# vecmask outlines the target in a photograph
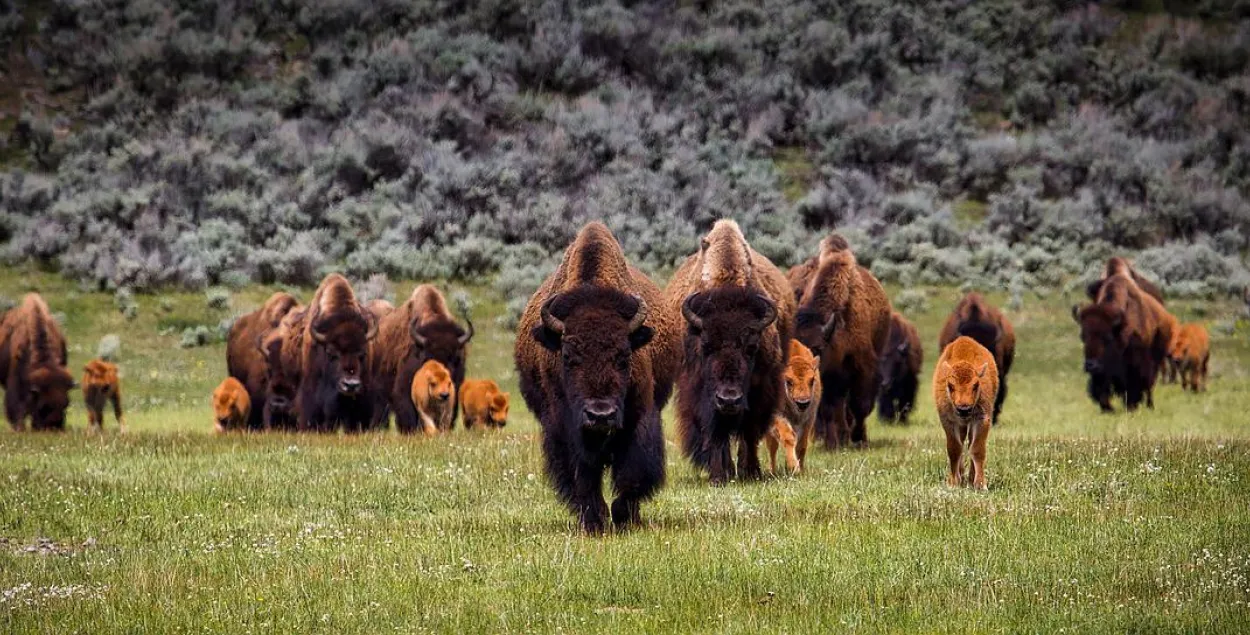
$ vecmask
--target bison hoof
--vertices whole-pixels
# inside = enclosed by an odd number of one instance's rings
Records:
[[[629,528],[637,525],[641,523],[640,510],[640,502],[636,500],[617,499],[612,505],[611,511],[614,525],[619,529]]]

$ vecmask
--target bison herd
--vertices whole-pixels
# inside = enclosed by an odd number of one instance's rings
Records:
[[[790,472],[802,471],[809,443],[818,438],[828,449],[866,444],[866,421],[875,406],[882,421],[906,423],[915,406],[924,349],[915,326],[892,308],[883,288],[838,233],[826,237],[813,256],[785,273],[752,248],[736,222],[718,220],[663,290],[630,263],[607,226],[594,221],[581,229],[556,268],[531,297],[519,321],[514,353],[522,397],[540,424],[545,470],[558,496],[588,533],[639,523],[641,505],[664,484],[666,463],[661,411],[674,393],[681,452],[714,483],[762,477],[758,445],[766,442],[773,472],[779,448]],[[289,293],[274,293],[261,308],[238,319],[227,336],[227,377],[212,395],[217,429],[362,432],[387,429],[392,413],[399,433],[435,435],[452,429],[460,413],[466,427],[494,428],[506,424],[509,397],[493,380],[464,378],[474,327],[465,307],[457,321],[437,287],[422,283],[399,307],[380,300],[363,304],[346,278],[333,273],[323,280],[306,306]],[[1106,412],[1118,397],[1129,410],[1152,403],[1158,377],[1178,377],[1189,391],[1205,389],[1210,341],[1201,325],[1181,325],[1166,309],[1159,290],[1121,258],[1113,258],[1087,290],[1091,302],[1071,309],[1080,330],[1090,397]],[[949,483],[985,488],[986,439],[1002,413],[1017,340],[1010,320],[978,294],[969,293],[958,302],[941,330],[932,390],[950,459]],[[0,319],[0,380],[5,390],[5,413],[14,429],[62,429],[74,381],[68,370],[66,340],[42,298],[32,293]],[[82,388],[92,430],[101,427],[106,404],[123,425],[117,366],[96,359],[87,365]],[[601,488],[607,472],[615,499],[608,505]]]

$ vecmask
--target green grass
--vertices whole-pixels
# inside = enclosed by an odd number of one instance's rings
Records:
[[[28,278],[66,318],[75,369],[86,361],[105,332],[121,334],[130,434],[88,436],[80,404],[75,406],[68,435],[0,434],[0,632],[829,632],[1243,632],[1250,627],[1250,430],[1249,345],[1244,327],[1232,335],[1215,333],[1211,391],[1197,397],[1163,386],[1155,411],[1102,417],[1084,395],[1078,342],[1066,308],[1076,299],[1031,300],[1014,314],[1020,345],[1003,423],[989,439],[989,493],[947,489],[942,436],[926,393],[911,428],[870,426],[870,449],[816,454],[803,476],[712,488],[668,445],[669,485],[644,510],[645,528],[599,538],[580,536],[543,481],[536,424],[519,402],[502,434],[456,432],[430,441],[374,434],[355,438],[276,435],[213,436],[207,395],[225,371],[222,345],[178,350],[177,336],[158,333],[159,299],[140,295],[140,317],[127,323],[106,294],[86,294],[48,274],[0,271],[0,293],[16,297]],[[469,374],[494,376],[516,395],[509,335],[486,315],[501,313],[502,300],[471,287],[479,315]],[[917,320],[928,347],[957,292],[940,288]],[[172,294],[175,316],[206,315],[203,294]],[[234,296],[234,307],[246,311],[271,291],[257,288]],[[1210,309],[1209,320],[1228,320],[1232,306]],[[1195,305],[1177,304],[1181,316],[1193,316]]]

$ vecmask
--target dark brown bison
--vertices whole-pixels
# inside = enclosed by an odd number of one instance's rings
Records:
[[[0,320],[0,382],[5,388],[5,414],[14,430],[24,430],[26,417],[30,417],[32,430],[63,430],[65,426],[65,413],[69,403],[69,392],[76,384],[67,367],[67,351],[66,340],[43,299],[37,293],[26,294],[20,305],[6,312]]]
[[[859,266],[845,239],[836,233],[822,240],[819,253],[807,266],[811,270],[796,319],[796,337],[820,357],[823,392],[817,419],[817,433],[824,439],[827,449],[850,444],[867,444],[866,419],[871,414],[881,382],[879,364],[881,352],[889,335],[891,307],[882,287],[867,269]]]
[[[287,314],[299,304],[295,297],[286,292],[276,292],[270,296],[260,308],[238,318],[232,326],[227,336],[227,374],[240,382],[247,390],[252,406],[247,424],[250,429],[264,428],[263,409],[268,391],[266,360],[262,346],[264,335],[276,328]]]
[[[349,282],[339,274],[329,274],[319,286],[303,318],[303,331],[300,355],[300,380],[296,400],[300,429],[329,432],[341,426],[348,432],[357,432],[368,427],[373,419],[374,397],[371,391],[369,360],[369,342],[377,333],[377,324],[372,313],[359,303]]]
[[[923,349],[919,334],[915,326],[897,312],[892,312],[889,337],[880,359],[880,373],[882,381],[878,402],[878,416],[883,422],[907,424],[909,415],[914,408],[918,387],[918,379],[923,361]]]
[[[422,425],[411,398],[411,387],[414,376],[424,363],[431,360],[439,361],[450,373],[456,389],[456,401],[466,373],[467,347],[475,332],[466,309],[462,315],[467,328],[457,325],[448,308],[443,294],[433,285],[423,284],[415,288],[408,300],[383,317],[379,325],[379,334],[373,345],[372,371],[378,390],[374,425],[385,429],[389,413],[394,412],[398,431],[407,434],[421,432]],[[450,424],[454,426],[454,412]]]
[[[603,223],[593,222],[585,226],[565,252],[563,260],[530,299],[520,321],[515,346],[515,358],[522,397],[541,425],[546,473],[560,500],[576,514],[583,531],[602,532],[609,514],[600,485],[605,470],[610,468],[614,499],[610,517],[617,527],[638,523],[640,502],[652,496],[662,485],[665,477],[664,443],[660,412],[668,398],[678,363],[679,325],[661,310],[662,293],[643,273],[628,265],[619,244]]]
[[[1089,394],[1104,412],[1112,412],[1111,396],[1119,395],[1129,411],[1134,410],[1145,400],[1147,407],[1153,407],[1153,386],[1172,340],[1171,323],[1163,306],[1150,295],[1144,292],[1127,274],[1117,274],[1105,280],[1094,303],[1081,307],[1073,306],[1072,315],[1080,326],[1084,352],[1084,368],[1089,377]]]
[[[1007,377],[1014,359],[1015,345],[1014,329],[1010,321],[995,307],[991,305],[978,293],[972,292],[964,296],[944,324],[939,337],[939,351],[943,349],[960,336],[971,337],[994,355],[998,376],[998,384],[993,421],[997,425],[1008,392]]]
[[[262,428],[291,431],[299,428],[295,405],[301,376],[300,370],[304,320],[307,314],[307,308],[296,305],[280,320],[279,325],[262,336],[260,347],[265,369],[265,391],[262,409]]]
[[[1141,291],[1155,299],[1161,305],[1165,303],[1161,290],[1153,283],[1138,273],[1127,260],[1121,257],[1112,257],[1107,262],[1100,278],[1087,286],[1086,293],[1090,300],[1096,300],[1102,285],[1105,281],[1113,276],[1123,274],[1131,278]]]
[[[784,275],[765,257],[751,249],[734,220],[718,220],[701,244],[701,250],[684,261],[666,288],[664,308],[671,320],[684,320],[685,331],[683,359],[677,382],[678,425],[684,452],[698,468],[707,470],[714,485],[735,476],[735,466],[731,454],[731,441],[738,440],[738,476],[757,479],[762,475],[757,446],[768,432],[784,389],[783,381],[795,313],[794,295]]]

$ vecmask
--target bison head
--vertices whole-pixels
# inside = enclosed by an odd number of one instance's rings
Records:
[[[585,429],[604,431],[622,428],[624,421],[625,400],[631,385],[630,364],[632,354],[652,339],[653,329],[644,325],[649,310],[642,298],[602,287],[585,286],[550,297],[541,307],[541,322],[531,333],[540,345],[558,355],[558,398]]]
[[[462,315],[468,328],[463,329],[450,320],[434,320],[421,323],[415,320],[410,324],[409,331],[420,358],[436,360],[443,364],[453,377],[463,377],[466,366],[467,346],[474,334],[474,328],[466,310]]]
[[[1117,309],[1100,304],[1094,304],[1081,308],[1073,305],[1072,312],[1074,319],[1081,327],[1081,335],[1084,351],[1084,370],[1091,374],[1106,374],[1115,370],[1122,352],[1119,343],[1124,324],[1124,314]]]
[[[796,314],[796,324],[795,337],[805,346],[814,352],[818,352],[824,350],[827,344],[840,328],[844,326],[842,316],[836,311],[826,315],[814,308],[804,307]]]
[[[909,359],[911,343],[905,338],[900,341],[889,341],[879,360],[879,372],[882,377],[882,389],[888,389],[896,379],[904,376],[910,371]]]
[[[349,397],[359,396],[365,388],[364,379],[369,341],[376,335],[377,324],[370,313],[351,311],[321,316],[314,316],[311,322],[311,334],[322,356],[320,362],[341,395]]]
[[[812,355],[808,349],[796,341],[792,341],[790,348],[790,359],[784,374],[785,388],[787,396],[800,412],[805,411],[814,403],[819,401],[819,394],[822,388],[819,370],[820,366],[820,357]]]
[[[949,362],[943,362],[943,369],[947,375],[946,390],[946,396],[958,416],[965,419],[971,417],[975,412],[980,400],[980,381],[984,378],[989,366],[989,362],[983,362],[978,369],[968,362],[959,362],[953,365]]]
[[[444,365],[435,360],[428,360],[421,368],[416,377],[416,381],[422,381],[426,382],[425,391],[431,400],[445,403],[449,401],[454,391],[454,385],[450,374]]]
[[[488,407],[488,419],[490,424],[499,427],[506,426],[509,408],[509,397],[508,393],[495,393],[491,398]]]
[[[286,416],[291,414],[298,385],[297,379],[291,369],[285,367],[282,357],[282,348],[285,335],[282,331],[274,331],[261,337],[259,341],[259,348],[265,363],[266,392],[265,403],[273,415]]]
[[[729,415],[738,414],[748,408],[747,395],[763,331],[777,319],[776,303],[755,290],[739,287],[705,290],[688,296],[682,304],[682,314],[688,325],[686,340],[686,361],[699,363],[702,383],[706,392],[703,398],[708,399],[719,413]]]
[[[76,385],[72,376],[64,368],[53,366],[45,366],[33,370],[29,376],[29,410],[32,420],[32,428],[39,429],[63,428],[65,423],[65,413],[68,407],[70,390]]]

